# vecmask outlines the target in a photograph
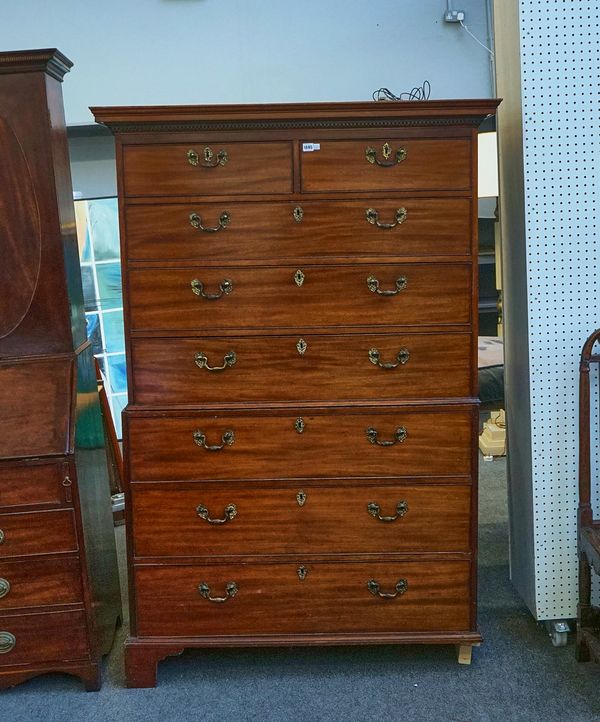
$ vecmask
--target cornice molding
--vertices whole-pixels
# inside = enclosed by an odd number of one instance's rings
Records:
[[[254,130],[319,129],[346,129],[374,127],[398,127],[451,126],[457,125],[478,126],[482,121],[482,116],[468,116],[453,118],[417,118],[340,119],[312,120],[307,119],[260,121],[256,120],[238,121],[214,121],[158,122],[154,121],[142,122],[111,122],[107,124],[114,134],[120,134],[146,132],[227,131]]]
[[[39,72],[43,72],[61,82],[74,64],[57,49],[40,49],[38,50],[0,52],[0,74],[9,74]]]
[[[148,132],[221,131],[254,130],[319,129],[345,129],[375,127],[478,126],[489,114],[494,114],[499,101],[494,99],[477,100],[453,100],[386,102],[312,103],[244,105],[98,107],[91,108],[97,122],[104,124],[117,134]]]

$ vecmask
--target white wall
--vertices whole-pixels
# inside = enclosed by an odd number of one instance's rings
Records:
[[[431,98],[456,97],[490,97],[491,90],[488,54],[457,25],[442,22],[447,0],[220,0],[21,0],[3,3],[0,19],[0,50],[57,47],[76,64],[65,80],[64,91],[67,123],[92,123],[88,105],[113,105],[314,101],[370,99],[373,90],[384,85],[397,92],[408,90],[428,78],[432,86]],[[470,30],[489,45],[486,10],[487,0],[454,0],[454,8],[464,10]]]

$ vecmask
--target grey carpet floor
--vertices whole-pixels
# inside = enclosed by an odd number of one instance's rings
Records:
[[[380,720],[418,722],[580,722],[600,720],[600,666],[576,664],[573,645],[554,649],[543,626],[536,623],[514,591],[508,578],[506,490],[505,462],[481,462],[480,525],[480,625],[485,641],[469,667],[457,665],[453,647],[409,646],[223,650],[192,650],[159,664],[159,687],[148,690],[125,690],[121,649],[126,627],[120,630],[113,650],[104,663],[102,691],[86,694],[77,680],[60,674],[40,677],[0,694],[0,721],[4,722],[29,722],[36,719],[55,722],[148,721],[300,721],[304,722]],[[122,551],[122,528],[117,532]]]

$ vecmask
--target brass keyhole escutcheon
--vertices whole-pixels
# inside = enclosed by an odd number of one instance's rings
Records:
[[[302,417],[298,417],[295,422],[294,425],[295,430],[299,433],[302,434],[305,428],[305,423]]]
[[[305,278],[303,271],[299,269],[295,272],[294,276],[294,280],[297,285],[297,286],[301,287],[303,285]]]
[[[308,347],[308,345],[306,341],[302,338],[300,338],[297,343],[296,346],[297,350],[300,355],[304,355]]]
[[[302,221],[304,212],[303,211],[302,207],[298,206],[293,209],[293,217],[296,222],[299,223]]]
[[[307,497],[306,493],[304,491],[300,490],[296,495],[296,499],[299,506],[302,507],[306,503]]]
[[[303,581],[306,577],[308,575],[308,571],[309,571],[306,567],[302,566],[299,566],[297,570],[297,574],[300,580]]]

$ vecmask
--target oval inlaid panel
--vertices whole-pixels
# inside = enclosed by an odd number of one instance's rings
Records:
[[[12,128],[4,118],[0,117],[0,146],[3,160],[0,164],[0,247],[2,251],[0,266],[0,338],[7,336],[18,326],[28,311],[34,296],[40,269],[41,251],[41,227],[33,180],[21,146]],[[3,291],[10,287],[10,294]]]

